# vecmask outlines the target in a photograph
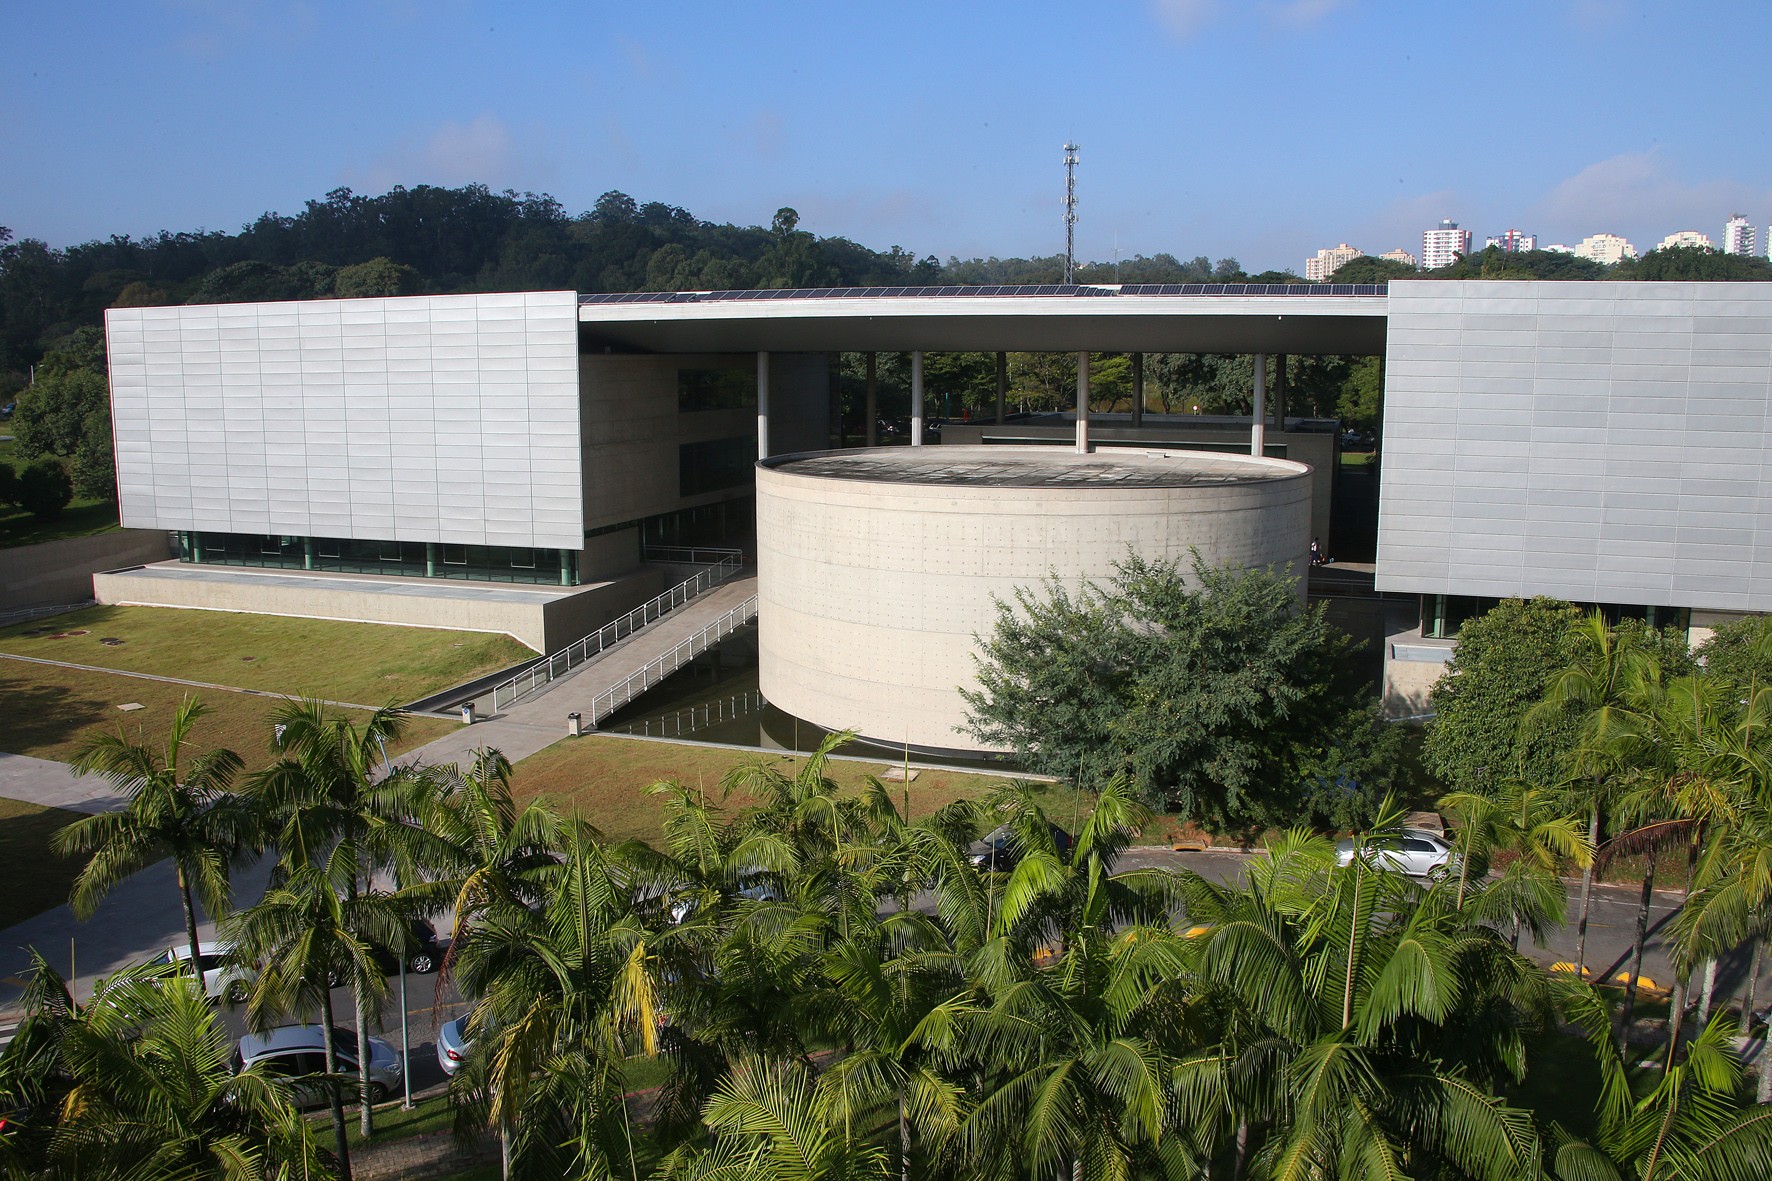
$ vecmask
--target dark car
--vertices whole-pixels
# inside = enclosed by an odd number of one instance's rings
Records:
[[[436,971],[441,964],[443,951],[434,926],[429,921],[421,919],[413,922],[411,929],[411,941],[406,957],[406,971],[417,974],[428,974]],[[388,948],[373,946],[370,955],[385,976],[397,975],[400,970],[400,959]],[[333,987],[341,987],[345,980],[335,974],[330,981]]]
[[[1007,824],[999,826],[969,848],[968,855],[973,866],[978,869],[1007,872],[1012,871],[1023,855],[1021,843]],[[1073,843],[1071,835],[1057,825],[1051,825],[1051,834],[1060,859],[1068,862]]]

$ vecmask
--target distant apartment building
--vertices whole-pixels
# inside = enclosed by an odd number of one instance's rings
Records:
[[[1629,241],[1618,235],[1607,233],[1598,233],[1583,239],[1572,251],[1575,255],[1606,265],[1612,265],[1628,258],[1633,259],[1637,257],[1637,251]]]
[[[1344,242],[1332,248],[1319,249],[1314,258],[1307,260],[1305,266],[1305,277],[1312,281],[1325,281],[1337,270],[1348,262],[1362,256],[1364,252]]]
[[[1731,216],[1724,228],[1722,253],[1746,256],[1754,255],[1756,246],[1756,230],[1746,217],[1738,213]]]
[[[1377,256],[1379,259],[1398,262],[1413,268],[1417,266],[1417,256],[1400,248],[1397,248]]]
[[[1486,237],[1485,248],[1496,247],[1505,252],[1525,252],[1534,251],[1538,248],[1536,235],[1528,234],[1511,228],[1498,235]]]
[[[1437,228],[1424,231],[1420,264],[1422,270],[1434,270],[1451,265],[1459,256],[1470,254],[1472,235],[1469,230],[1460,229],[1455,221],[1443,219]]]
[[[1697,231],[1687,230],[1671,234],[1661,240],[1655,249],[1681,248],[1679,247],[1710,249],[1714,248],[1712,240],[1706,235]]]

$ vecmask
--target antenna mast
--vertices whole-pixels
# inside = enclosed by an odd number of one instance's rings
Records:
[[[1063,283],[1069,285],[1075,282],[1074,231],[1076,220],[1075,170],[1078,160],[1079,146],[1068,141],[1064,146],[1066,174],[1066,191],[1064,200],[1066,236],[1066,252]]]

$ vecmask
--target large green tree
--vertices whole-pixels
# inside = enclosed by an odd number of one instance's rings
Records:
[[[1347,719],[1364,705],[1362,690],[1346,668],[1351,641],[1327,622],[1321,608],[1300,605],[1295,578],[1278,570],[1211,569],[1196,557],[1191,564],[1131,556],[1118,564],[1108,582],[1071,589],[1055,580],[1018,591],[1013,602],[998,601],[992,630],[979,638],[978,688],[964,691],[971,733],[985,743],[1013,748],[1029,770],[1102,783],[1124,773],[1144,799],[1221,828],[1290,818],[1307,788],[1303,767],[1307,756],[1343,740]]]

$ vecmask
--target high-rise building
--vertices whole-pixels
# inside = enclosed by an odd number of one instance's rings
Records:
[[[1401,263],[1411,267],[1417,267],[1417,256],[1400,248],[1397,248],[1377,256],[1378,258]]]
[[[1696,231],[1688,230],[1674,233],[1667,236],[1659,243],[1656,249],[1665,249],[1681,247],[1694,247],[1706,249],[1714,249],[1712,241],[1707,235]]]
[[[1423,270],[1434,270],[1449,266],[1461,255],[1470,254],[1472,236],[1469,230],[1460,229],[1455,221],[1443,219],[1437,228],[1424,231],[1420,265]]]
[[[1745,216],[1738,213],[1731,216],[1724,227],[1722,253],[1747,256],[1755,253],[1756,237],[1755,228]]]
[[[1325,281],[1337,270],[1348,262],[1363,255],[1362,251],[1344,242],[1332,248],[1319,249],[1314,258],[1307,260],[1305,266],[1305,277],[1312,281]]]
[[[1537,250],[1537,236],[1510,228],[1500,235],[1486,237],[1485,248],[1496,247],[1505,252],[1525,252]]]
[[[1633,259],[1637,257],[1637,251],[1629,241],[1618,235],[1602,232],[1583,239],[1572,251],[1576,255],[1606,265],[1611,265],[1628,258]]]

